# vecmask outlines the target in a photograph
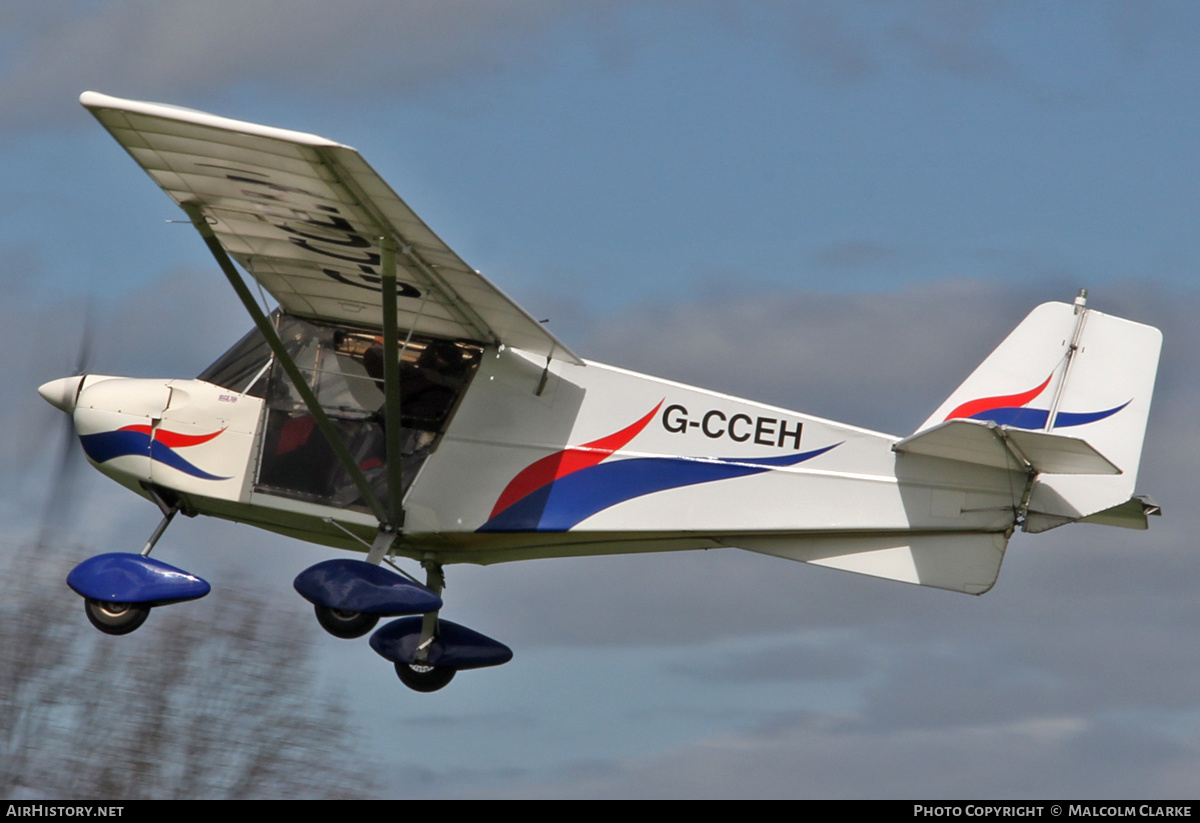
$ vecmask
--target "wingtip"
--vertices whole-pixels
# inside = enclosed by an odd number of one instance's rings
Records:
[[[121,98],[92,91],[85,91],[80,96],[80,103],[102,119],[109,110],[113,111],[193,124],[234,132],[315,147],[354,150],[353,148],[318,135],[273,127],[225,117],[178,105]]]

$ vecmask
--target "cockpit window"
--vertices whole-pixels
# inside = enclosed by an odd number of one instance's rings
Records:
[[[198,376],[199,379],[241,394],[245,394],[265,399],[267,388],[267,367],[271,359],[270,348],[258,329],[254,328],[237,343]]]
[[[374,331],[322,325],[282,314],[276,319],[279,336],[378,497],[387,499],[385,430],[384,355],[382,336]],[[332,451],[284,370],[277,363],[272,369],[264,396],[267,416],[256,488],[260,491],[340,507],[365,508],[356,488]],[[402,480],[406,491],[426,458],[433,452],[479,364],[484,347],[474,342],[437,339],[413,335],[401,347],[400,368]]]

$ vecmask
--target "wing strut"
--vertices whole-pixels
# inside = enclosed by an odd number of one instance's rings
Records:
[[[213,231],[202,211],[195,203],[184,202],[180,204],[201,236],[274,354],[286,372],[339,461],[354,483],[360,495],[384,529],[394,523],[372,489],[298,368],[279,338],[272,324],[258,305]],[[393,324],[395,324],[395,300],[393,287],[392,310]],[[391,463],[391,444],[389,439],[389,463]],[[398,378],[395,382],[398,392]]]
[[[380,237],[381,257],[382,319],[384,343],[384,375],[388,497],[388,523],[396,530],[402,529],[404,520],[402,501],[401,405],[401,390],[399,365],[400,351],[398,336],[397,305],[397,278],[396,245],[392,236]]]

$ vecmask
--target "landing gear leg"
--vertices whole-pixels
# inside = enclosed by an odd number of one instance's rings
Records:
[[[428,649],[436,637],[437,627],[438,611],[433,611],[425,614],[423,618],[421,639],[418,647],[417,656],[418,661],[424,661]],[[422,563],[422,567],[426,570],[427,576],[426,586],[436,594],[440,596],[444,588],[445,582],[442,564],[430,558],[426,558]]]
[[[395,668],[398,676],[402,683],[413,690],[426,693],[439,690],[449,684],[454,677],[457,670],[453,668],[428,665],[426,661],[429,649],[437,638],[438,628],[438,610],[424,614],[422,621],[421,637],[417,649],[414,662],[410,664],[395,662]],[[426,587],[440,596],[445,584],[442,564],[429,557],[421,563],[427,574]]]
[[[178,503],[168,507],[157,494],[154,499],[165,515],[151,535],[140,554],[143,557],[148,557],[158,541],[180,509],[180,507]]]

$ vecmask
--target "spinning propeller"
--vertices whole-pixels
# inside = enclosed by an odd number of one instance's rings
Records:
[[[73,416],[75,403],[86,376],[91,359],[93,335],[91,305],[83,313],[82,332],[78,349],[75,355],[71,376],[50,381],[39,386],[38,392],[48,403],[67,414],[52,437],[57,443],[59,459],[51,474],[48,498],[42,514],[38,534],[38,545],[48,545],[61,512],[76,510],[76,498],[79,475],[86,463],[81,458],[82,449],[75,431]]]

